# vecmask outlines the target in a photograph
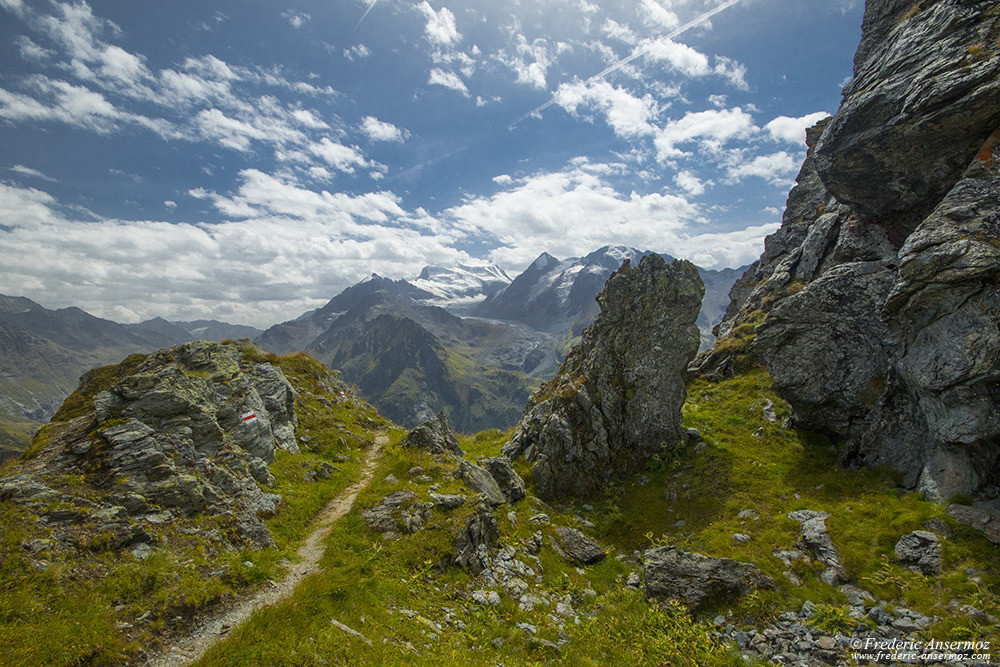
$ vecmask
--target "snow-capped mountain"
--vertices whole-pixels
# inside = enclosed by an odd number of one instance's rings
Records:
[[[510,277],[499,267],[492,263],[484,263],[459,264],[453,267],[437,266],[428,266],[424,268],[418,278],[412,281],[412,285],[432,295],[426,302],[430,305],[435,305],[454,311],[460,311],[474,306],[511,283]]]
[[[636,264],[642,256],[650,253],[623,246],[606,246],[583,257],[560,260],[545,252],[507,286],[484,300],[473,312],[478,316],[493,319],[518,321],[544,331],[554,331],[565,329],[582,316],[586,319],[596,314],[595,295],[602,289],[608,278],[627,259]]]

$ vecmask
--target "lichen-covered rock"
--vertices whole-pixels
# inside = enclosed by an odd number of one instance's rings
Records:
[[[772,587],[774,582],[753,565],[729,559],[711,557],[702,554],[682,551],[672,546],[648,550],[644,553],[643,564],[646,596],[661,602],[679,600],[693,610],[708,606],[746,594],[755,588]]]
[[[488,504],[480,503],[475,510],[464,522],[454,538],[453,544],[454,550],[452,562],[476,576],[489,566],[490,552],[496,548],[499,535],[499,528],[492,510]]]
[[[508,504],[515,504],[524,498],[526,494],[526,488],[523,480],[513,468],[509,460],[502,456],[480,459],[479,466],[485,469],[496,482]]]
[[[627,261],[610,279],[597,299],[602,309],[578,346],[569,353],[557,377],[544,385],[533,397],[511,441],[504,448],[504,455],[511,459],[523,455],[533,463],[532,477],[537,493],[543,498],[593,495],[610,481],[641,468],[653,454],[681,442],[680,409],[686,394],[684,371],[698,350],[699,336],[695,323],[705,289],[694,265],[680,260],[668,265],[657,255],[649,255],[633,268]]]
[[[274,545],[263,520],[278,512],[282,498],[260,487],[275,484],[268,468],[277,447],[295,451],[295,391],[278,368],[255,361],[265,355],[260,348],[247,341],[223,345],[200,340],[150,354],[94,394],[90,413],[49,426],[37,453],[18,467],[30,474],[84,474],[96,487],[113,489],[112,497],[121,498],[124,515],[135,517],[166,509],[178,515],[205,513],[230,515],[233,540],[259,547]],[[38,487],[10,486],[18,476],[4,480],[12,499],[38,494]],[[87,375],[81,383],[94,383],[100,373]]]
[[[560,526],[555,529],[556,535],[553,541],[553,548],[562,556],[572,562],[583,565],[591,565],[602,561],[606,556],[605,552],[596,541],[592,540],[576,529]]]
[[[819,578],[830,585],[835,585],[844,579],[843,568],[839,556],[826,527],[825,520],[831,516],[827,513],[810,510],[798,510],[788,514],[789,518],[801,524],[801,529],[797,539],[800,546],[812,554],[815,559],[828,566],[826,570],[819,574]]]
[[[842,105],[824,133],[815,152],[816,168],[828,191],[864,218],[906,231],[912,230],[956,182],[986,138],[1000,123],[1000,59],[996,42],[1000,33],[1000,18],[994,3],[951,0],[915,3],[910,0],[880,0],[867,2],[859,48],[855,57],[853,80],[844,88]]]
[[[426,512],[424,507],[416,503],[417,495],[411,490],[401,490],[385,496],[374,505],[361,511],[361,517],[368,527],[378,532],[385,533],[413,533],[423,528]]]
[[[1000,545],[1000,510],[994,509],[957,504],[952,504],[947,511],[949,516],[960,523],[973,528],[983,533],[991,542]]]
[[[457,439],[448,426],[446,415],[442,412],[432,419],[411,430],[401,442],[399,446],[419,449],[434,454],[449,453],[459,457],[463,456],[463,452],[460,447]]]
[[[920,530],[903,536],[894,547],[895,556],[902,563],[916,567],[925,575],[930,575],[936,573],[940,570],[942,557],[942,547],[940,538],[932,532]]]
[[[492,506],[499,506],[508,502],[507,498],[497,482],[487,469],[463,460],[453,474],[457,478],[462,479],[468,488],[479,494]]]
[[[895,270],[881,262],[862,262],[839,265],[808,285],[798,293],[783,300],[757,329],[753,346],[765,364],[782,396],[795,406],[797,419],[802,426],[844,437],[859,427],[881,395],[888,370],[888,354],[884,344],[886,329],[879,312],[894,282]]]

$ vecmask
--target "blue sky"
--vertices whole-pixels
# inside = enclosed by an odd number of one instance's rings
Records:
[[[121,321],[210,317],[262,326],[296,316],[372,272],[413,279],[423,265],[492,260],[513,275],[544,250],[558,257],[581,255],[612,242],[668,253],[713,269],[750,263],[761,252],[763,236],[773,231],[804,154],[804,127],[836,109],[860,34],[862,4],[857,0],[533,0],[365,0],[200,2],[0,0],[0,293],[28,296],[51,308],[72,305]],[[712,17],[672,37],[681,27],[721,7]]]

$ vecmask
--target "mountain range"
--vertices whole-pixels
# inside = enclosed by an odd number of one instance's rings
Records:
[[[388,279],[374,274],[343,291],[321,308],[266,330],[256,341],[279,355],[304,350],[338,371],[390,419],[412,426],[443,410],[459,431],[510,427],[537,383],[554,375],[565,354],[599,312],[595,297],[612,273],[626,260],[635,263],[650,252],[622,246],[605,246],[585,256],[561,260],[544,252],[513,280],[499,267],[486,263],[448,267],[426,267],[414,281]],[[732,284],[742,275],[743,269],[699,270],[707,289],[698,323],[704,348],[714,340],[710,329],[722,320]]]

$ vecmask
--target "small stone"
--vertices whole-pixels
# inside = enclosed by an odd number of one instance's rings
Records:
[[[391,484],[395,484],[399,482],[398,478],[391,474],[384,478],[384,482]]]
[[[751,537],[748,535],[740,533],[736,533],[731,536],[733,540],[739,543],[745,543],[750,541]]]
[[[496,591],[488,590],[477,590],[472,593],[472,600],[479,604],[491,606],[495,606],[500,604],[500,596]]]

